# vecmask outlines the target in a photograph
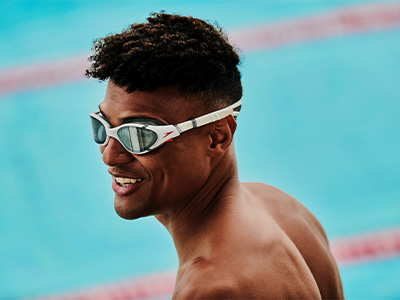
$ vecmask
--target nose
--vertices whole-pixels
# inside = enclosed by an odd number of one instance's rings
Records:
[[[106,146],[101,146],[100,149],[104,163],[109,166],[114,166],[119,164],[123,164],[131,162],[134,159],[132,154],[127,151],[116,139],[112,138],[111,138]]]

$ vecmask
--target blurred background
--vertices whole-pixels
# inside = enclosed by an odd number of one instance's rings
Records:
[[[241,180],[263,182],[276,186],[298,199],[316,215],[326,230],[339,265],[347,299],[400,299],[400,138],[400,1],[271,1],[264,0],[230,1],[10,1],[0,3],[0,242],[0,299],[29,299],[61,295],[73,298],[85,292],[110,297],[121,287],[131,286],[131,298],[168,298],[173,288],[173,278],[179,264],[173,243],[167,231],[152,217],[134,221],[121,220],[114,211],[111,182],[97,145],[92,141],[89,115],[103,99],[106,83],[85,79],[83,75],[94,39],[119,32],[133,22],[143,22],[150,13],[162,11],[194,16],[222,26],[232,42],[240,49],[242,58],[241,69],[244,89],[243,106],[235,139]]]

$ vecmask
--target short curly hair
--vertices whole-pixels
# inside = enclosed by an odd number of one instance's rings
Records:
[[[86,76],[104,80],[109,79],[119,87],[123,87],[129,93],[136,91],[151,91],[161,87],[177,86],[181,95],[199,98],[209,105],[218,106],[234,103],[242,97],[241,75],[238,67],[240,63],[240,57],[218,25],[214,26],[200,19],[194,17],[168,14],[163,12],[151,14],[146,23],[135,23],[121,33],[107,36],[94,41],[92,50],[94,54],[88,58],[93,63],[86,71]]]

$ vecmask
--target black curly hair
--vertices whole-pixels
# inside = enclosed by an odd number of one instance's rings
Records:
[[[135,23],[121,33],[107,36],[94,41],[92,49],[95,53],[88,59],[93,63],[86,71],[86,76],[104,80],[109,79],[118,86],[124,88],[129,93],[136,91],[150,91],[162,87],[176,86],[181,94],[189,98],[199,98],[209,105],[214,106],[229,105],[239,100],[242,96],[241,74],[238,68],[240,61],[239,56],[218,25],[214,26],[200,19],[189,16],[173,15],[163,12],[154,14],[147,18],[147,23]]]

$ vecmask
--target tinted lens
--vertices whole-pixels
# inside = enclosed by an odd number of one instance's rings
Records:
[[[119,129],[117,134],[121,141],[128,150],[134,153],[139,153],[148,150],[157,140],[157,134],[154,132],[145,128],[136,127],[132,126],[127,126]]]
[[[93,137],[96,143],[101,144],[103,144],[105,141],[107,136],[105,128],[103,124],[99,121],[92,117],[91,116],[91,121]]]

